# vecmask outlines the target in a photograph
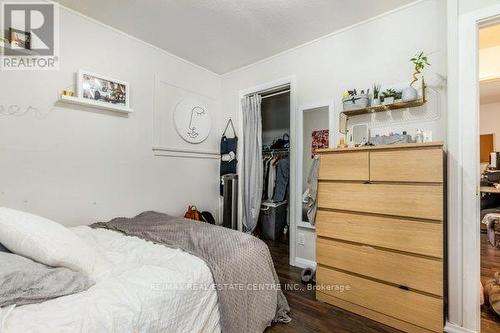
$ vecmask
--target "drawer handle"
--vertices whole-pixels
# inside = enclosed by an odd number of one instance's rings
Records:
[[[366,181],[362,184],[371,184],[371,182],[370,181]]]
[[[409,291],[409,287],[401,285],[400,284],[399,289],[401,289],[407,291]]]
[[[362,245],[362,249],[363,248],[367,250],[372,250],[370,251],[376,250],[372,247],[367,245]]]

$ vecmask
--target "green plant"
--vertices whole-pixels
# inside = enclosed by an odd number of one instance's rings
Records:
[[[375,99],[379,98],[380,88],[381,88],[380,84],[374,84],[373,90],[374,92],[374,97]]]
[[[389,88],[382,92],[382,96],[385,98],[395,97],[394,98],[394,99],[398,99],[401,98],[402,94],[402,92],[400,91],[396,91],[395,89]]]
[[[417,75],[421,73],[424,68],[431,65],[428,61],[427,57],[422,50],[420,53],[419,53],[414,57],[409,60],[414,64],[415,68],[415,72],[413,74],[413,80],[410,84],[411,87],[418,79]]]

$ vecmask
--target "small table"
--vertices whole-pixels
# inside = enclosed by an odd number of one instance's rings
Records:
[[[480,192],[483,193],[489,193],[500,194],[500,189],[497,188],[493,186],[481,186],[480,188]]]

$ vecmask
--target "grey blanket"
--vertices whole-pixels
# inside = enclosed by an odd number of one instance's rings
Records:
[[[82,273],[73,271],[67,268],[61,267],[51,267],[35,262],[30,259],[15,254],[4,252],[0,252],[0,307],[8,306],[13,304],[20,305],[39,303],[52,299],[84,291],[91,287],[94,283],[91,279]]]
[[[260,333],[273,322],[289,322],[289,306],[279,286],[279,281],[268,248],[265,243],[253,236],[225,228],[204,223],[200,223],[155,212],[144,212],[133,218],[116,218],[106,223],[94,223],[91,227],[108,229],[118,231],[130,236],[134,236],[173,248],[179,248],[204,260],[210,269],[217,288],[222,331],[230,333],[246,332],[251,333]]]

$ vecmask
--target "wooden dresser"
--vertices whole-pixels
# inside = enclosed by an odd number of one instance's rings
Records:
[[[444,322],[444,241],[445,237],[444,194],[444,155],[442,142],[340,149],[328,149],[320,151],[321,158],[318,194],[318,211],[316,220],[317,242],[317,299],[407,332],[443,332]]]

